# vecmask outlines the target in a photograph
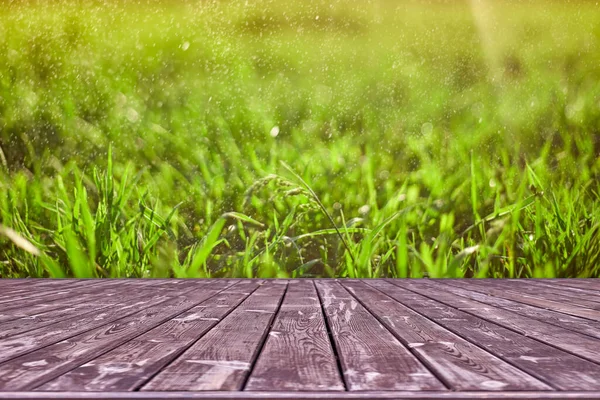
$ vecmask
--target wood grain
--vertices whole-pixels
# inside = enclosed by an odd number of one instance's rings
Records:
[[[585,296],[587,295],[574,296],[563,290],[545,287],[540,287],[536,285],[532,287],[532,283],[522,282],[503,282],[492,281],[484,283],[485,287],[502,291],[508,293],[541,299],[555,301],[560,301],[561,303],[574,305],[595,310],[600,310],[600,305],[596,296]],[[473,282],[474,285],[481,287],[482,282]]]
[[[529,318],[513,312],[499,308],[487,308],[484,313],[468,310],[464,311],[475,314],[485,319],[524,335],[569,352],[578,356],[600,364],[600,348],[596,339],[591,337],[534,319]],[[420,288],[420,290],[431,290],[436,288],[431,283],[423,281],[423,282],[402,283],[403,287],[408,287],[405,285],[411,285],[411,290]],[[448,293],[445,298],[445,303],[455,307],[459,304],[464,304],[464,300],[459,296]]]
[[[82,282],[70,282],[67,284],[61,284],[57,282],[52,285],[37,283],[31,283],[18,290],[12,291],[4,291],[0,292],[0,307],[8,307],[17,300],[21,303],[36,304],[34,303],[39,302],[66,297],[70,294],[83,293],[90,289],[94,289],[98,287],[109,287],[112,283],[108,281],[95,280],[86,285]],[[128,284],[134,284],[132,281]]]
[[[24,298],[18,295],[13,297],[13,300],[6,302],[0,305],[0,309],[4,312],[9,310],[20,309],[25,309],[43,304],[62,305],[71,305],[78,301],[78,296],[89,294],[104,294],[108,296],[122,293],[130,289],[133,289],[147,285],[147,283],[142,284],[138,281],[124,282],[116,282],[112,280],[105,281],[76,287],[59,288],[55,291],[50,291],[41,296]]]
[[[350,391],[369,390],[442,390],[446,387],[401,343],[345,289],[336,281],[321,280],[316,282],[317,287],[333,337],[347,387]]]
[[[270,325],[277,311],[287,286],[287,281],[268,281],[248,297],[244,302],[173,362],[142,387],[142,391],[205,390],[241,390],[266,336]]]
[[[68,291],[68,297],[64,297],[66,294],[57,294],[56,297],[46,298],[41,303],[39,299],[22,301],[18,293],[15,297],[15,301],[3,304],[0,308],[0,323],[26,317],[34,317],[42,313],[66,307],[86,306],[92,304],[97,307],[110,306],[123,301],[123,295],[129,296],[134,294],[138,297],[148,294],[155,295],[162,291],[171,289],[172,284],[152,282],[140,282],[140,280],[132,280],[125,282],[117,282],[111,279],[104,280],[94,279],[93,282],[86,283],[92,280],[85,280],[85,287],[71,283],[68,287],[79,286],[78,288]],[[180,280],[176,282],[184,282]]]
[[[0,340],[0,362],[6,362],[6,361],[56,343],[132,314],[147,307],[166,301],[170,297],[163,295],[156,295],[142,299],[134,299],[124,295],[124,304],[118,307],[110,308],[103,310],[97,313],[85,315],[72,319],[65,320],[52,325],[27,332],[13,336]]]
[[[597,279],[558,279],[552,280],[554,284],[561,286],[566,286],[571,287],[591,290],[600,291],[600,279],[596,278]]]
[[[364,283],[355,281],[345,281],[344,284],[367,309],[377,316],[379,320],[431,370],[447,384],[451,389],[464,391],[471,390],[503,391],[508,390],[550,390],[550,387],[513,366],[485,351],[398,302],[383,293]]]
[[[266,343],[247,383],[245,390],[260,391],[313,391],[344,390],[344,385],[341,378],[325,324],[321,307],[313,281],[292,281],[288,287],[284,300],[267,339]]]
[[[553,284],[552,282],[540,279],[527,279],[526,282],[528,289],[533,292],[540,291],[547,293],[554,293],[560,296],[566,296],[588,301],[596,303],[600,303],[600,291],[578,288],[562,285]],[[515,287],[519,286],[523,283],[516,279],[512,279],[507,282],[508,286],[515,282],[517,283]]]
[[[68,279],[60,280],[28,279],[0,282],[0,398],[93,399],[163,398],[317,399],[383,398],[392,399],[501,399],[600,398],[600,285],[598,280],[364,280],[300,279],[284,280],[208,279]]]
[[[260,281],[249,281],[235,282],[235,284],[180,315],[150,330],[144,334],[65,374],[36,389],[46,391],[127,391],[136,390],[206,333],[254,291],[259,287]]]
[[[119,288],[125,293],[110,292],[100,289],[101,300],[96,299],[93,303],[99,308],[98,312],[94,313],[81,315],[51,324],[47,326],[5,338],[0,340],[0,363],[60,341],[95,328],[120,318],[127,316],[152,305],[169,299],[168,292],[161,292],[161,285],[157,284],[150,293],[140,289],[131,292],[127,284]],[[199,286],[189,281],[186,286],[188,291]],[[102,309],[102,305],[112,305],[119,304],[118,306]]]
[[[477,282],[474,278],[473,282],[468,283],[469,287],[474,288],[480,288],[487,294],[498,297],[537,307],[543,308],[596,321],[600,321],[600,311],[587,308],[572,304],[568,304],[560,301],[556,298],[552,299],[548,299],[538,296],[533,296],[525,294],[516,293],[496,288],[492,285],[487,286],[482,282]]]
[[[600,339],[600,322],[594,321],[528,305],[485,294],[485,289],[471,285],[469,286],[470,290],[463,289],[464,285],[454,280],[437,280],[429,282],[432,284],[437,284],[440,290],[445,291],[485,304],[483,307],[477,303],[465,301],[464,305],[456,308],[468,310],[484,310],[490,308],[489,306],[505,309],[522,315],[531,318],[577,332],[586,334]]]
[[[36,329],[51,325],[64,320],[77,317],[91,312],[96,313],[110,306],[108,305],[97,306],[84,300],[84,303],[76,304],[38,313],[36,314],[24,316],[20,318],[5,322],[0,323],[0,340]]]
[[[416,282],[411,279],[411,283],[406,281],[376,282],[370,283],[392,297],[401,299],[402,303],[471,342],[559,390],[598,390],[600,386],[600,367],[596,364],[503,327],[500,320],[488,321],[486,317],[490,309],[481,309],[469,312],[454,308],[455,295],[426,287],[427,282]]]
[[[30,390],[69,371],[138,336],[158,325],[186,311],[232,284],[222,282],[216,282],[199,291],[188,290],[185,296],[180,296],[158,303],[125,317],[75,336],[0,364],[0,390]]]

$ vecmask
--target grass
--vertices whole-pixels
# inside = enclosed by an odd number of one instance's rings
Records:
[[[1,1],[0,13],[0,277],[311,277],[598,277],[600,273],[600,8],[596,1],[464,1],[358,0],[285,2],[281,1],[148,1],[141,5],[117,1]]]

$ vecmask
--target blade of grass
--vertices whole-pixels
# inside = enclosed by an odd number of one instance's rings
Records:
[[[337,234],[341,240],[354,264],[357,263],[347,242],[335,223],[332,216],[327,210],[317,195],[307,183],[288,165],[284,161],[280,161],[280,164],[298,180],[302,183],[306,190],[308,190],[311,195],[317,203],[320,208],[327,217],[334,228]]]

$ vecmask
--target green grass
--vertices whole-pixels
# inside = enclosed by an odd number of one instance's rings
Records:
[[[0,13],[0,277],[224,277],[296,277],[303,276],[380,277],[596,277],[600,275],[600,7],[596,1],[414,1],[410,0],[272,1],[151,1],[141,5],[117,1],[1,1]]]

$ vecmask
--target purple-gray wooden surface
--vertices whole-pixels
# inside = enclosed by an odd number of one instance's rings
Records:
[[[54,399],[125,398],[272,399],[345,399],[368,398],[393,399],[600,399],[600,280],[321,280],[303,279],[281,280],[49,280],[29,279],[25,280],[0,280],[0,399]]]

